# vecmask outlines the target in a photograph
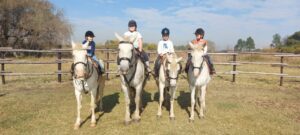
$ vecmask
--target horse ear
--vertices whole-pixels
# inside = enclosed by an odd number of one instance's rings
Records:
[[[180,57],[175,61],[178,63],[182,61],[182,57]]]
[[[115,33],[116,38],[120,41],[124,41],[123,37],[122,37],[117,33]]]
[[[88,47],[89,42],[86,42],[86,43],[82,45],[82,49],[88,49],[89,45]]]
[[[195,49],[194,43],[193,45],[190,41],[189,43],[189,46],[193,49]]]
[[[71,41],[72,49],[75,49],[77,45],[75,44],[73,40]]]

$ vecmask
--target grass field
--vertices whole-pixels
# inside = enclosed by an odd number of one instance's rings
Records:
[[[97,125],[94,129],[90,127],[89,110],[90,95],[83,95],[83,101],[82,116],[83,122],[82,127],[76,131],[73,130],[73,126],[76,116],[76,102],[73,87],[69,76],[63,76],[63,83],[56,83],[56,76],[30,77],[7,77],[7,85],[0,85],[0,134],[10,135],[13,134],[165,134],[240,134],[257,134],[261,135],[278,134],[283,134],[294,135],[300,134],[300,83],[299,79],[286,79],[283,87],[278,86],[279,77],[275,76],[237,75],[237,83],[232,83],[230,75],[214,76],[207,90],[206,102],[207,110],[205,119],[200,119],[196,116],[194,124],[188,122],[190,107],[190,95],[186,79],[181,76],[176,95],[175,109],[176,121],[170,121],[168,115],[168,110],[164,107],[162,119],[157,120],[156,116],[158,104],[158,90],[152,78],[147,84],[143,96],[143,103],[145,107],[141,115],[142,119],[140,123],[133,123],[127,127],[123,125],[125,110],[123,94],[120,89],[119,78],[113,78],[106,82],[104,94],[104,112],[97,112]],[[43,66],[39,65],[18,66],[14,65],[7,65],[8,71],[32,72],[55,71],[56,65]],[[248,71],[255,71],[259,68],[264,71],[273,72],[280,72],[278,67],[261,68],[258,66],[242,66],[237,69]],[[227,71],[232,67],[221,66],[217,66],[217,70]],[[295,74],[299,73],[299,69],[289,69],[285,70],[291,74]],[[63,70],[67,70],[69,66],[64,64]],[[47,58],[39,60],[49,60]],[[38,60],[32,57],[32,60]]]

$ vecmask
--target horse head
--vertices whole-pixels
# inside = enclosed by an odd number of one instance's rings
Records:
[[[191,64],[192,68],[192,69],[194,73],[195,78],[196,77],[199,76],[200,73],[202,68],[203,68],[203,64],[204,60],[203,55],[204,57],[204,49],[202,45],[195,45],[190,42],[189,41],[189,45],[192,50],[191,52],[192,60],[191,58],[192,66]]]
[[[134,56],[134,48],[132,44],[133,39],[130,39],[130,37],[123,37],[119,36],[116,32],[115,35],[119,41],[119,46],[118,44],[119,52],[120,66],[120,70],[122,74],[127,74],[128,71],[130,67],[130,65]]]
[[[180,62],[182,61],[182,57],[178,58],[177,57],[175,53],[171,53],[166,55],[166,69],[168,77],[170,81],[170,86],[175,87],[177,82],[178,77],[181,72],[182,69],[181,64]]]
[[[88,62],[87,55],[88,43],[81,45],[79,45],[75,44],[72,40],[72,52],[74,64],[74,76],[75,74],[76,78],[81,79],[85,79],[87,63]]]

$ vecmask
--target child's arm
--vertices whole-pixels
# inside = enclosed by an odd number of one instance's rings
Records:
[[[162,50],[161,49],[161,44],[159,43],[161,43],[160,41],[157,45],[157,54],[160,55],[161,55],[162,51],[161,53]]]
[[[143,42],[142,38],[139,38],[138,41],[138,47],[140,52],[142,52],[143,46]]]
[[[91,53],[93,57],[95,53],[95,42],[92,42],[91,45]]]
[[[173,42],[170,42],[170,53],[174,53],[175,51],[174,52],[174,47]]]
[[[204,48],[204,54],[207,54],[208,49],[207,45],[208,47],[207,41],[205,41]]]

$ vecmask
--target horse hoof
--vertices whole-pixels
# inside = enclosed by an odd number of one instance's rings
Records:
[[[96,127],[96,123],[91,123],[90,127]]]
[[[191,123],[194,123],[194,119],[189,119],[190,124]]]
[[[81,125],[75,124],[74,126],[74,130],[78,130],[80,126]]]
[[[175,120],[175,117],[170,117],[170,120],[173,121]]]
[[[131,121],[125,121],[124,124],[126,126],[130,125],[131,123]]]
[[[138,123],[142,120],[140,119],[134,119],[135,124],[136,123]]]

